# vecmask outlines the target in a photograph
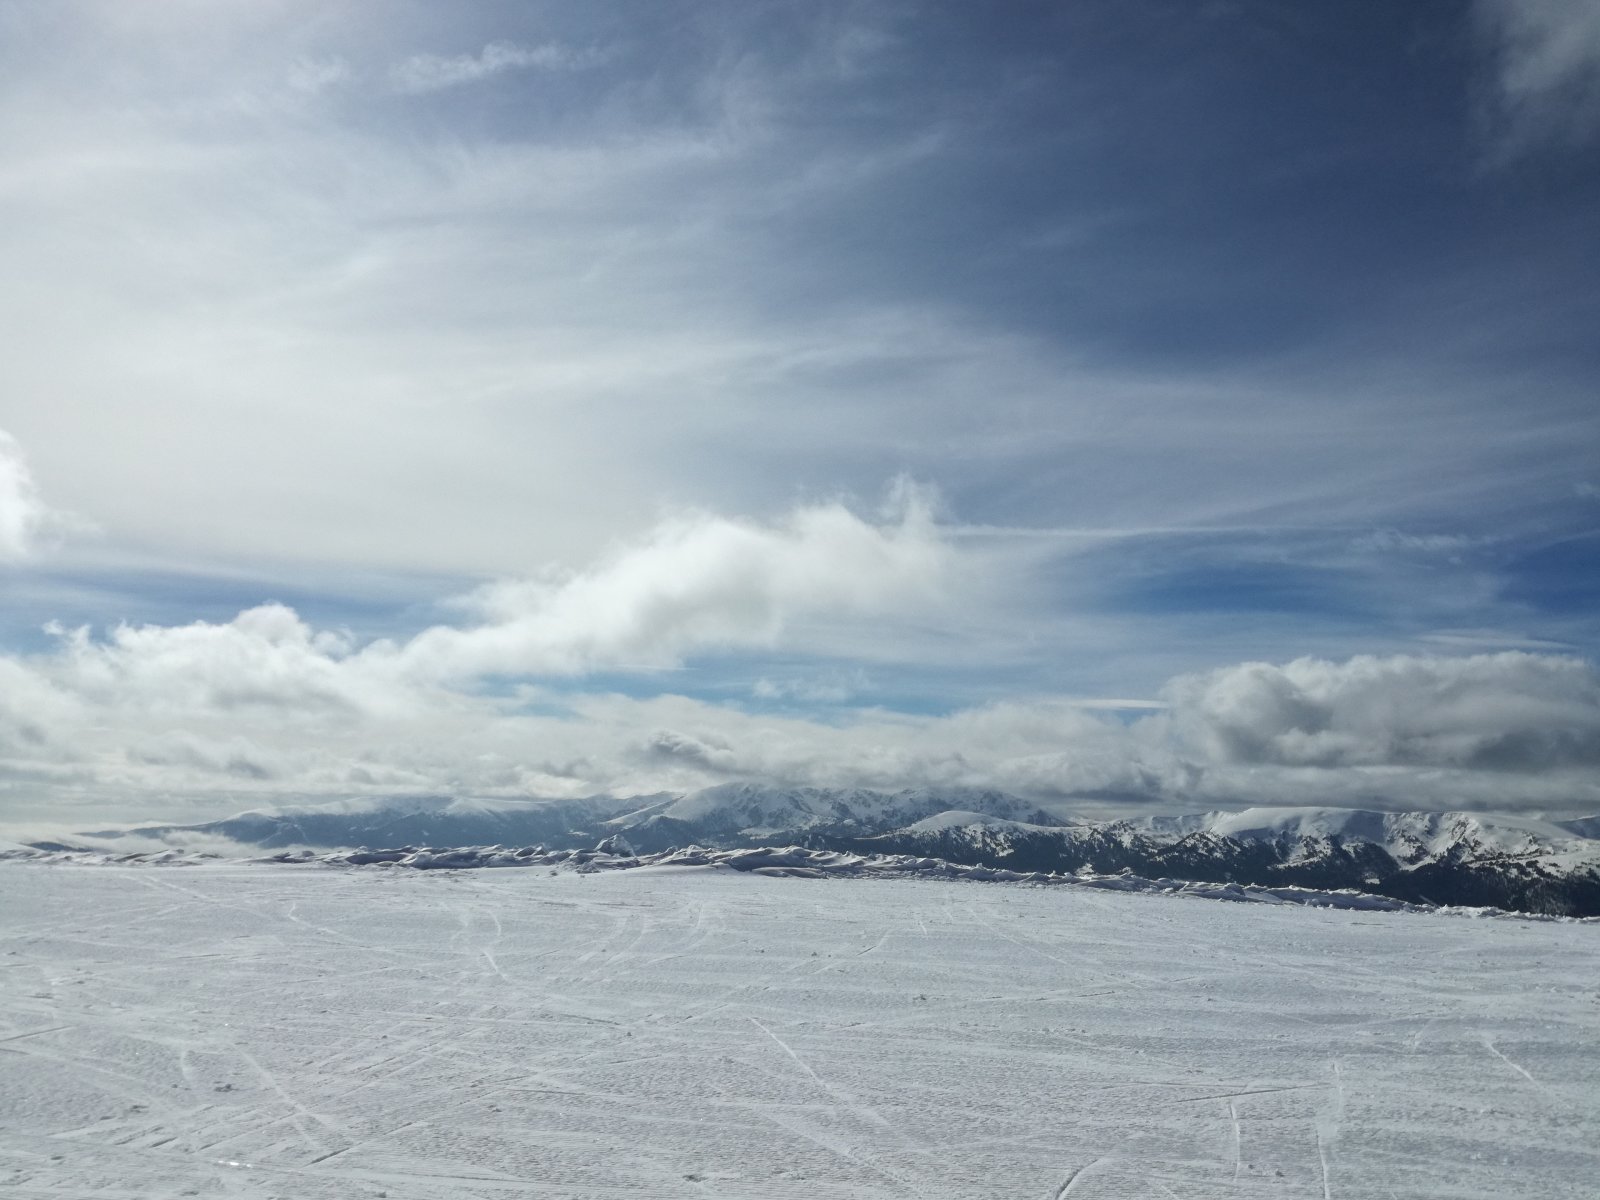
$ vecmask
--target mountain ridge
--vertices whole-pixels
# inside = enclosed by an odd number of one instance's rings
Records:
[[[526,846],[575,851],[618,836],[643,855],[691,845],[731,850],[786,843],[857,854],[905,854],[1012,871],[1140,875],[1239,885],[1352,888],[1409,902],[1474,905],[1559,915],[1600,915],[1600,817],[1558,822],[1512,815],[1459,812],[1386,812],[1368,809],[1259,807],[1091,821],[990,788],[875,790],[732,783],[693,791],[556,799],[413,796],[253,811],[202,824],[134,827],[82,835],[98,839],[140,837],[175,844],[214,836],[266,850],[432,846]]]

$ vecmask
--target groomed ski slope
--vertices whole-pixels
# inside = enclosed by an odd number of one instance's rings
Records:
[[[438,872],[276,866],[120,867],[6,864],[0,875],[0,1191],[14,1197],[462,1198],[467,1197],[1037,1197],[1041,1200],[1593,1197],[1600,1174],[1600,929],[1592,924],[1231,904],[1160,896],[966,882],[777,879],[692,867],[558,875],[543,870]]]

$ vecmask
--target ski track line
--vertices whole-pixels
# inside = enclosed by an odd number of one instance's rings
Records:
[[[1228,1100],[1232,1107],[1232,1102],[1247,1096],[1276,1094],[1304,1090],[1314,1090],[1325,1086],[1316,1084],[1301,1084],[1276,1087],[1253,1089],[1180,1098],[1171,1102],[1177,1104],[1184,1104],[1215,1100]],[[1185,1086],[1181,1081],[1166,1086]]]
[[[974,922],[985,927],[996,936],[1034,954],[1065,967],[1075,970],[1081,967],[1082,963],[1074,963],[1047,952],[1035,945],[1017,938],[1005,932],[992,922],[977,914],[975,905],[969,904],[965,906]]]
[[[642,916],[638,917],[639,927],[625,946],[615,950],[609,950],[610,941],[606,948],[607,956],[602,963],[591,967],[579,978],[573,981],[580,984],[589,984],[616,979],[622,974],[631,973],[636,968],[622,965],[636,956],[634,952],[647,936],[651,927],[650,923]],[[636,920],[632,913],[625,917],[624,931]]]
[[[854,957],[860,958],[875,952],[882,947],[892,934],[895,931],[891,928],[885,930],[875,943],[857,953]]]
[[[982,926],[995,935],[1025,950],[1076,972],[1082,972],[1087,965],[1109,981],[1120,981],[1114,991],[1126,992],[1147,990],[1153,987],[1166,988],[1173,982],[1156,977],[1109,969],[1102,958],[1084,959],[1075,962],[1048,952],[1030,940],[1024,940],[1007,933],[996,924],[980,915],[974,903],[966,903],[964,907],[974,923]]]
[[[436,960],[426,955],[399,951],[351,936],[330,928],[307,921],[297,915],[298,900],[290,898],[287,909],[281,914],[285,919],[304,929],[310,930],[367,953],[376,954],[398,960],[409,969],[448,988],[459,980],[447,979],[434,968]],[[257,910],[240,909],[258,916]],[[223,904],[219,901],[211,901],[225,907],[240,907]]]
[[[1233,1167],[1232,1186],[1236,1192],[1242,1167],[1242,1129],[1235,1101],[1230,1099],[1227,1106],[1232,1125],[1234,1137],[1233,1154]]]
[[[831,1088],[819,1077],[811,1067],[802,1060],[789,1044],[779,1037],[755,1017],[747,1015],[747,1019],[772,1041],[799,1066],[804,1073],[808,1076],[820,1087],[831,1092]]]
[[[770,1123],[866,1171],[879,1176],[910,1197],[921,1198],[924,1194],[924,1190],[888,1170],[883,1165],[869,1159],[862,1158],[849,1147],[832,1141],[791,1120],[783,1119],[771,1112],[766,1105],[754,1109],[756,1114]]]
[[[725,988],[715,995],[690,1003],[700,1005],[700,1009],[688,1016],[677,1015],[685,1010],[680,1008],[677,1013],[665,1014],[678,1017],[674,1024],[689,1024],[730,1007],[741,993],[757,993],[767,991],[784,975],[792,975],[812,961],[808,958],[797,958],[784,966],[773,970],[752,980]],[[821,974],[820,970],[811,974]]]
[[[900,1130],[887,1120],[870,1105],[863,1102],[848,1092],[822,1079],[792,1048],[789,1044],[754,1017],[747,1014],[747,1019],[771,1039],[820,1087],[844,1107],[870,1123],[876,1125],[895,1137],[904,1145],[911,1146],[910,1142]]]
[[[1342,1079],[1342,1065],[1336,1057],[1330,1061],[1332,1075],[1331,1092],[1332,1113],[1318,1116],[1315,1123],[1316,1141],[1324,1200],[1331,1200],[1330,1166],[1328,1152],[1330,1144],[1337,1140],[1341,1132],[1346,1103],[1346,1094]]]
[[[64,1024],[46,1028],[27,1031],[13,1034],[0,1038],[0,1043],[4,1043],[60,1031],[77,1027],[70,1024]]]
[[[284,1089],[275,1075],[264,1067],[254,1055],[239,1047],[234,1047],[233,1052],[259,1075],[263,1082],[300,1116],[321,1126],[330,1133],[343,1140],[350,1140],[347,1133],[320,1114],[310,1109]],[[318,1152],[325,1149],[295,1121],[295,1127]]]
[[[513,984],[512,980],[505,974],[499,965],[495,956],[489,948],[485,947],[480,950],[480,954],[487,963],[495,975],[504,983]]]
[[[1104,1160],[1103,1157],[1096,1157],[1088,1163],[1073,1170],[1069,1174],[1054,1194],[1053,1200],[1061,1200],[1070,1195],[1077,1184],[1087,1172]]]
[[[1493,1054],[1508,1066],[1529,1081],[1537,1086],[1542,1086],[1539,1081],[1526,1069],[1512,1060],[1501,1052],[1487,1033],[1481,1033],[1480,1037],[1484,1046]]]

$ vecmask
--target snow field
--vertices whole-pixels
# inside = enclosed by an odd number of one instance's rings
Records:
[[[19,1197],[415,1197],[785,1197],[1296,1198],[1593,1197],[1600,1174],[1600,928],[1583,924],[1230,904],[1089,890],[913,880],[784,880],[689,867],[582,874],[538,870],[437,872],[285,866],[97,867],[0,865],[0,1194]]]

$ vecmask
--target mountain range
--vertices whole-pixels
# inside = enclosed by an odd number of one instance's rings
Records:
[[[260,848],[515,846],[578,849],[606,841],[644,855],[692,845],[717,848],[794,845],[859,854],[908,854],[1021,872],[1132,874],[1189,881],[1354,890],[1416,903],[1483,906],[1553,915],[1600,916],[1600,817],[1558,822],[1506,815],[1454,812],[1389,812],[1334,808],[1261,808],[1103,821],[1086,820],[991,789],[922,789],[891,792],[738,783],[683,793],[534,800],[416,797],[255,811],[212,822],[96,831],[84,838],[112,839],[135,835],[175,842],[213,836]]]

